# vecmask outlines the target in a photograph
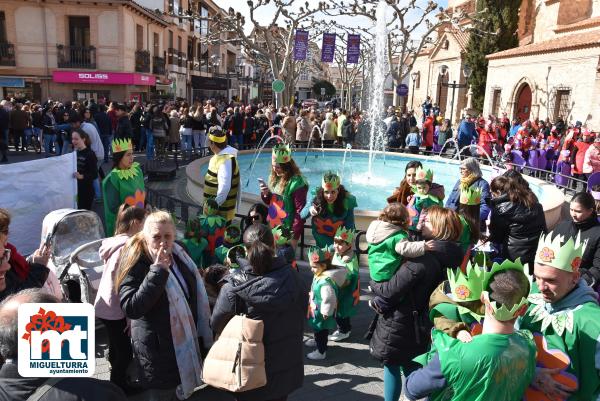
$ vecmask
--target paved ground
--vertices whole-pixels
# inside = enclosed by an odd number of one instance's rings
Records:
[[[312,400],[332,400],[355,401],[381,400],[383,392],[383,374],[381,364],[370,356],[367,342],[363,338],[374,313],[367,307],[367,300],[369,296],[366,292],[366,285],[368,278],[368,272],[364,268],[361,274],[361,300],[358,313],[352,320],[353,329],[351,337],[347,341],[335,343],[330,342],[326,360],[316,362],[305,359],[305,373],[304,386],[295,392],[289,397],[289,401]],[[104,356],[106,345],[104,332],[98,331],[97,336],[97,361],[95,377],[108,380],[110,367]],[[210,388],[198,392],[191,399],[195,401],[229,401],[234,399],[229,394]],[[308,285],[312,277],[309,268],[301,262],[301,268],[302,275]],[[311,334],[310,330],[305,330],[306,339]],[[305,347],[307,353],[313,349]]]

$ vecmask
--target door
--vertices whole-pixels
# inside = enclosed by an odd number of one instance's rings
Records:
[[[521,123],[522,122],[529,119],[531,110],[532,96],[531,87],[526,83],[521,89],[517,97],[516,119],[517,117]]]
[[[447,87],[449,77],[447,73],[442,76],[438,76],[438,88],[437,104],[440,109],[440,115],[445,115],[448,99],[448,85]]]

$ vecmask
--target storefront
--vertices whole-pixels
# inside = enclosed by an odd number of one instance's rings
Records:
[[[0,86],[2,98],[13,98],[19,100],[41,100],[41,89],[39,80],[34,80],[30,78],[18,77],[0,77]]]
[[[192,100],[215,99],[226,99],[228,96],[228,79],[224,78],[212,77],[192,76],[191,81],[193,94],[192,95]]]
[[[55,99],[62,100],[69,100],[73,99],[82,100],[86,99],[124,101],[144,101],[149,99],[149,88],[156,84],[156,77],[152,75],[135,73],[107,72],[96,71],[92,72],[87,71],[83,72],[73,71],[54,71],[52,77],[52,81],[50,89],[50,96]]]

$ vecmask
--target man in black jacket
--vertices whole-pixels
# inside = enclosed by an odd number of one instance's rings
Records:
[[[90,106],[90,110],[97,125],[104,149],[104,161],[106,164],[109,160],[110,141],[111,131],[111,124],[110,119],[107,114],[104,110],[104,106],[100,106],[95,104]]]
[[[23,377],[18,373],[18,307],[25,303],[57,303],[58,299],[38,289],[29,289],[10,296],[0,304],[0,359],[4,362],[0,369],[0,401],[26,401],[37,391],[47,390],[37,401],[103,401],[107,400],[124,401],[128,400],[120,389],[110,382],[91,378],[62,378],[57,382],[49,383],[47,378]]]
[[[118,118],[116,131],[115,132],[115,139],[133,139],[133,133],[132,128],[127,111],[125,104],[117,104],[115,108],[117,117]]]

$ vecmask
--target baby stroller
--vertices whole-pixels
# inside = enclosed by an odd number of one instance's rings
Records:
[[[42,239],[50,249],[52,257],[49,262],[49,268],[54,270],[58,278],[65,297],[72,302],[80,302],[93,303],[95,299],[103,269],[103,262],[99,255],[99,249],[104,238],[103,225],[98,215],[92,211],[73,209],[60,209],[51,212],[44,218],[42,228]]]

